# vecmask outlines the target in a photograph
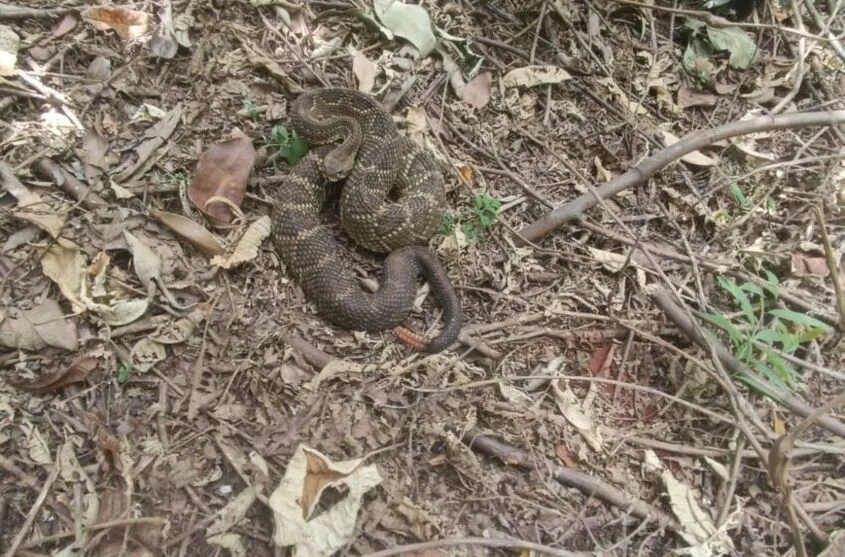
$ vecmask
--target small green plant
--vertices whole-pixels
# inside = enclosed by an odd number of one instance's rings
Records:
[[[480,193],[475,196],[469,217],[464,220],[454,213],[448,212],[444,214],[439,232],[444,235],[451,234],[455,226],[459,224],[462,232],[469,241],[480,242],[485,238],[485,233],[497,222],[499,210],[502,204],[501,200],[484,193]]]
[[[288,130],[285,126],[279,125],[273,127],[271,131],[271,140],[270,145],[278,150],[280,154],[287,162],[291,166],[296,165],[309,150],[307,143],[297,134],[295,130]]]
[[[123,384],[127,382],[132,371],[133,365],[131,362],[126,364],[122,365],[118,368],[118,373],[117,380],[119,384]]]
[[[244,108],[253,120],[258,120],[259,116],[259,111],[255,104],[252,100],[246,99],[242,101]]]
[[[791,355],[803,344],[831,331],[828,325],[808,315],[787,309],[773,307],[777,300],[779,281],[773,273],[766,271],[767,279],[764,288],[752,283],[737,284],[734,280],[720,276],[717,280],[721,288],[731,296],[741,309],[739,324],[718,313],[705,313],[702,317],[723,331],[728,336],[738,359],[774,383],[784,388],[795,389],[795,371],[775,350]],[[741,377],[749,386],[754,387],[753,380]]]
[[[737,203],[741,209],[746,210],[750,207],[750,202],[744,194],[741,188],[734,182],[732,182],[729,187]]]

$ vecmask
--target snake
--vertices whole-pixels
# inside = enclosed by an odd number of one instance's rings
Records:
[[[423,352],[438,353],[456,341],[462,325],[461,303],[446,271],[427,244],[441,225],[445,202],[445,184],[433,154],[399,132],[391,116],[372,95],[347,88],[322,88],[305,91],[294,100],[289,111],[290,126],[309,146],[308,152],[282,177],[274,193],[271,215],[271,239],[286,269],[321,316],[332,324],[350,330],[372,332],[394,329],[398,337]],[[333,233],[321,222],[321,212],[327,201],[330,183],[343,182],[339,197],[340,227],[360,248],[385,256],[379,288],[374,293],[363,288]],[[410,340],[399,331],[411,332],[402,325],[413,309],[419,277],[425,278],[441,307],[443,324],[439,335],[429,339],[412,333]]]

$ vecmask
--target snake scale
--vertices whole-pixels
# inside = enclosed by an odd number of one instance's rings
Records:
[[[274,207],[271,215],[273,243],[289,272],[325,319],[345,329],[375,332],[397,327],[409,316],[415,300],[417,277],[424,276],[443,309],[444,324],[440,334],[417,348],[432,353],[441,351],[456,341],[462,322],[460,302],[446,273],[433,252],[425,246],[441,222],[445,200],[445,184],[432,155],[399,133],[391,117],[372,96],[349,89],[327,88],[305,92],[295,100],[290,111],[290,125],[313,148],[283,179],[274,196]],[[379,253],[387,253],[379,289],[372,293],[363,289],[330,230],[321,224],[320,213],[327,198],[327,183],[345,179],[339,200],[341,228],[361,247]]]

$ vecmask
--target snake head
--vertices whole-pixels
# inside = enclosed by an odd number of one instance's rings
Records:
[[[336,149],[327,155],[323,160],[323,171],[329,181],[338,181],[346,177],[351,170],[354,164],[354,156],[350,156],[341,149]]]

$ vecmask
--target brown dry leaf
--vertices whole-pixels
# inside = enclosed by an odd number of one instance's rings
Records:
[[[206,535],[211,536],[215,536],[228,531],[239,524],[245,517],[247,513],[257,499],[259,488],[258,486],[248,486],[232,499],[222,508],[217,513],[217,519],[206,529]]]
[[[203,226],[187,217],[173,213],[166,212],[151,208],[150,213],[153,217],[157,219],[180,237],[188,241],[198,249],[206,256],[213,256],[222,254],[225,250],[216,237]]]
[[[687,87],[681,87],[677,93],[677,106],[682,109],[694,106],[715,106],[715,105],[719,97],[711,93],[704,91]]]
[[[477,76],[464,87],[462,94],[462,99],[475,108],[482,108],[488,104],[491,98],[492,80],[492,72],[486,71],[481,73]]]
[[[133,372],[145,373],[151,369],[155,364],[166,359],[166,353],[165,346],[147,338],[143,338],[134,344],[130,351],[130,356],[129,360],[132,367],[131,368]]]
[[[56,283],[64,296],[72,303],[74,312],[82,312],[86,308],[80,297],[86,272],[86,261],[78,246],[69,240],[59,237],[56,242],[47,249],[41,260],[42,272]]]
[[[172,15],[172,5],[168,1],[160,13],[160,22],[155,31],[150,43],[150,49],[156,56],[166,59],[171,59],[177,54],[179,45],[174,32],[174,25]]]
[[[161,260],[158,254],[127,230],[124,230],[123,233],[133,257],[133,266],[137,276],[141,282],[150,292],[154,285],[154,281],[161,283]]]
[[[602,437],[594,420],[594,413],[592,405],[593,397],[590,390],[583,401],[579,401],[576,395],[571,390],[568,385],[561,389],[561,380],[556,380],[551,383],[556,402],[561,413],[571,425],[573,425],[595,451],[601,451],[603,443]]]
[[[67,210],[63,210],[55,212],[48,212],[49,208],[46,204],[35,206],[30,205],[24,208],[13,211],[11,216],[34,225],[46,232],[53,238],[58,238],[67,220],[69,213]]]
[[[153,341],[162,344],[177,344],[185,341],[190,337],[205,318],[205,313],[204,308],[199,308],[194,310],[186,316],[173,321],[169,321],[159,325],[155,331],[147,337]]]
[[[200,156],[195,174],[187,191],[189,199],[211,222],[214,227],[229,227],[234,220],[231,208],[225,203],[208,203],[214,198],[225,200],[233,206],[239,208],[243,200],[248,177],[252,169],[256,154],[251,139],[245,136],[239,136],[213,145]]]
[[[52,27],[51,32],[54,37],[59,37],[63,36],[71,31],[75,28],[79,21],[76,14],[72,13],[68,13],[63,16],[63,18]]]
[[[41,303],[32,309],[23,311],[9,311],[0,325],[0,345],[15,349],[30,350],[39,350],[47,346],[51,346],[68,350],[75,350],[77,346],[77,334],[75,325],[65,317],[58,303],[51,299],[44,299]]]
[[[32,382],[24,383],[13,383],[14,386],[32,393],[38,394],[56,390],[68,385],[85,381],[89,374],[98,368],[99,362],[98,358],[91,355],[85,355],[74,360],[67,368],[51,373],[47,373],[40,376]]]
[[[232,254],[227,256],[217,255],[212,258],[211,264],[227,269],[233,268],[245,262],[252,261],[258,255],[258,251],[261,244],[270,234],[271,228],[271,220],[269,216],[263,216],[250,225],[237,244]]]
[[[353,64],[352,69],[358,81],[358,90],[365,93],[369,93],[372,89],[375,83],[375,79],[378,70],[376,64],[370,60],[360,51],[351,46],[348,49],[353,58]]]
[[[508,73],[502,78],[502,82],[505,88],[516,87],[532,87],[545,84],[554,84],[571,79],[571,75],[564,69],[556,66],[548,65],[532,65],[514,69]]]
[[[807,276],[826,277],[831,273],[825,257],[814,257],[804,254],[796,252],[791,254],[791,271],[794,276],[803,277]]]
[[[81,150],[77,150],[77,154],[81,160],[87,164],[104,170],[108,168],[107,155],[109,148],[108,142],[103,135],[93,128],[86,129],[86,131]]]
[[[93,6],[81,12],[82,17],[98,30],[106,30],[113,29],[121,39],[126,40],[135,39],[143,35],[148,31],[150,18],[149,14],[132,9],[127,6]]]

